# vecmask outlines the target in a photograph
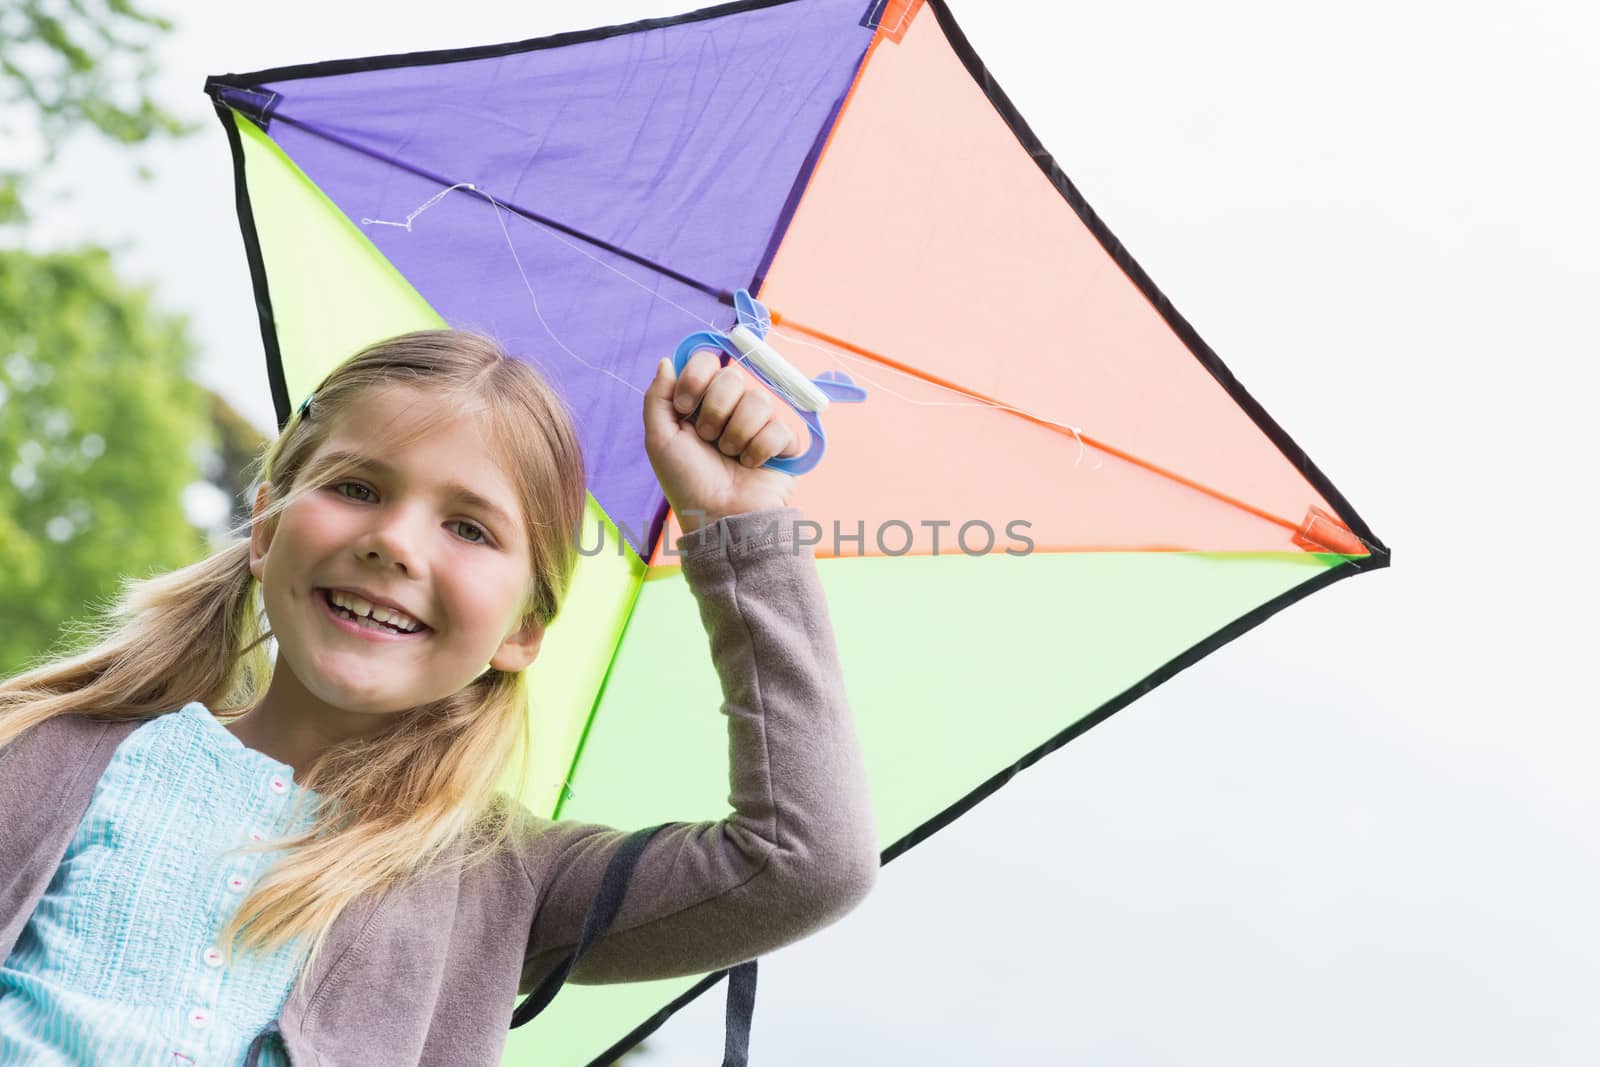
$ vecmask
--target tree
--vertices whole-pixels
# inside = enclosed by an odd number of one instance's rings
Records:
[[[153,310],[148,292],[128,288],[118,279],[104,250],[92,248],[44,255],[0,250],[0,561],[0,675],[9,674],[52,649],[65,622],[114,597],[122,575],[142,576],[191,562],[204,553],[204,538],[186,519],[179,499],[184,487],[198,478],[198,460],[211,441],[204,393],[187,377],[193,355],[183,319]]]
[[[33,153],[32,166],[0,168],[0,224],[25,219],[24,199],[29,181],[53,160],[61,144],[74,132],[88,128],[123,144],[138,144],[158,135],[179,135],[193,128],[157,104],[147,92],[155,67],[150,48],[172,26],[167,20],[138,11],[130,0],[9,0],[0,6],[0,138],[14,151]]]
[[[206,397],[187,377],[194,354],[182,320],[153,310],[148,293],[119,281],[104,249],[43,254],[0,250],[0,561],[0,676],[52,651],[66,622],[111,599],[122,576],[146,574],[192,561],[205,549],[202,535],[186,520],[180,493],[197,479],[197,464],[209,441]],[[75,132],[88,131],[129,146],[191,129],[152,99],[148,90],[155,68],[152,47],[172,26],[135,8],[135,0],[14,0],[0,5],[0,133],[14,161],[0,171],[0,223],[26,221],[26,191]]]

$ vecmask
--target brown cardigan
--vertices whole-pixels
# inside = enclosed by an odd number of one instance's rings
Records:
[[[729,728],[733,814],[718,822],[669,824],[644,847],[619,913],[574,969],[570,981],[595,984],[699,974],[729,967],[786,945],[838,919],[863,899],[877,878],[878,848],[864,768],[849,712],[824,596],[809,548],[794,545],[795,508],[734,515],[679,541],[684,575],[697,600],[721,683]],[[296,1066],[497,1064],[517,993],[529,991],[569,954],[609,859],[628,834],[605,826],[527,817],[508,852],[459,874],[444,866],[351,906],[336,922],[316,968],[301,974],[279,1019],[283,1040]],[[137,725],[66,716],[39,725],[0,750],[0,960],[7,958],[75,832],[112,752]]]

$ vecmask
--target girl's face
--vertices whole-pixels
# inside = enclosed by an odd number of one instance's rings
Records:
[[[509,476],[494,460],[480,419],[454,412],[427,435],[398,449],[380,450],[378,431],[440,414],[440,401],[408,386],[378,389],[345,412],[316,455],[348,451],[366,459],[357,473],[318,486],[282,512],[273,530],[258,522],[252,532],[251,571],[263,584],[265,609],[278,645],[278,672],[288,669],[304,695],[349,712],[370,714],[403,711],[460,691],[490,665],[509,672],[524,669],[536,656],[544,628],[521,625],[532,584],[525,519]],[[335,599],[368,613],[360,601],[397,608],[407,616],[384,626],[371,619],[354,619]]]

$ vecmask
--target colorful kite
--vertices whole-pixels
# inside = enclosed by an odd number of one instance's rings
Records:
[[[766,340],[807,378],[853,379],[867,398],[826,410],[827,456],[797,482],[794,501],[809,517],[873,789],[885,863],[926,838],[1030,765],[1150,689],[1315,589],[1388,563],[1390,553],[1304,453],[1247,393],[1091,210],[989,75],[940,0],[753,0],[670,18],[491,47],[330,62],[211,79],[207,85],[232,145],[238,200],[277,409],[283,418],[337,361],[373,339],[441,324],[487,331],[552,378],[581,417],[591,508],[576,583],[534,670],[535,779],[523,798],[534,810],[629,827],[726,815],[727,750],[717,681],[671,547],[676,527],[645,457],[638,406],[656,363],[692,332],[733,327],[733,292],[746,288],[773,313]],[[575,1065],[608,1061],[721,976],[568,990],[508,1043],[507,1064]]]

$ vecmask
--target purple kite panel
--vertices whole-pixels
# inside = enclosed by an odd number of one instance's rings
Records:
[[[511,54],[278,80],[256,87],[274,94],[268,133],[452,326],[487,331],[550,376],[577,415],[594,496],[616,523],[653,539],[663,500],[645,456],[639,406],[657,361],[691,331],[729,326],[733,313],[714,295],[752,284],[800,176],[851,83],[873,32],[861,26],[862,0],[808,0]]]

